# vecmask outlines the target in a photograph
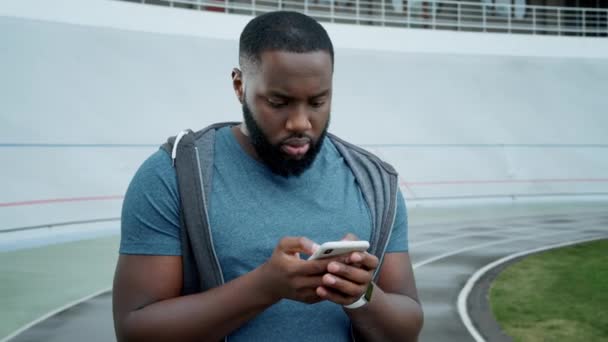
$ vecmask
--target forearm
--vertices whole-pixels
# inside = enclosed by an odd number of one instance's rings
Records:
[[[251,272],[228,283],[202,293],[159,301],[127,314],[122,321],[118,336],[120,341],[186,341],[193,340],[218,341],[273,304],[276,300],[260,294],[264,293],[260,287],[260,268]]]
[[[388,293],[383,292],[378,286],[376,286],[370,303],[363,307],[351,310],[345,309],[352,322],[354,331],[358,341],[416,341],[423,324],[423,314],[420,304],[411,298],[403,295]]]

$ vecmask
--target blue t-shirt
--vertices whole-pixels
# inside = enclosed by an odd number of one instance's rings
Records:
[[[229,127],[218,130],[216,137],[212,190],[208,205],[209,220],[216,253],[226,282],[250,272],[268,260],[279,240],[286,236],[305,236],[318,243],[339,240],[349,232],[361,239],[369,240],[371,232],[371,216],[353,174],[330,140],[326,139],[313,165],[300,176],[285,178],[274,174],[262,163],[249,156],[241,147]],[[181,255],[179,213],[179,201],[176,175],[166,151],[159,150],[146,160],[137,172],[130,184],[123,204],[120,254]],[[350,322],[340,305],[326,301],[311,305],[283,299],[257,316],[229,336],[231,341],[278,340],[307,341],[312,338],[325,341],[350,341]],[[386,253],[407,251],[407,219],[404,197],[399,192],[396,219]]]

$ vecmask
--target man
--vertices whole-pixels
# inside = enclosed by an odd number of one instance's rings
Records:
[[[330,115],[334,53],[332,43],[321,25],[305,15],[292,12],[274,12],[254,18],[241,33],[239,54],[240,70],[235,68],[232,73],[234,91],[243,108],[244,124],[215,127],[212,191],[204,212],[208,219],[214,248],[224,281],[220,285],[199,293],[185,294],[180,233],[180,202],[175,170],[168,152],[160,150],[143,163],[130,185],[123,205],[121,249],[114,282],[113,304],[116,335],[120,341],[217,341],[227,337],[232,341],[346,341],[351,339],[351,329],[357,340],[415,341],[422,325],[422,315],[407,249],[407,224],[404,200],[396,187],[391,196],[396,205],[396,214],[391,216],[392,230],[376,283],[371,280],[381,261],[374,254],[358,252],[332,258],[309,261],[303,256],[313,254],[319,243],[342,239],[369,239],[373,225],[372,212],[351,169],[343,157],[354,151],[364,161],[375,159],[327,133]],[[362,299],[371,292],[371,298]]]

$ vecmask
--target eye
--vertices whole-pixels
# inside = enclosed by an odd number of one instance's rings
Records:
[[[287,105],[287,102],[282,100],[268,98],[267,101],[268,104],[273,108],[281,108]]]
[[[319,108],[323,106],[326,103],[323,101],[316,101],[311,103],[311,106],[315,108]]]
[[[323,106],[326,102],[327,98],[323,96],[319,96],[321,97],[317,97],[310,100],[310,106],[314,108],[319,108]]]

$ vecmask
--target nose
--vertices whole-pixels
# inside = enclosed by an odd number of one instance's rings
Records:
[[[289,115],[286,124],[286,130],[293,132],[304,132],[311,129],[312,125],[310,120],[310,116],[306,107],[307,106],[298,105]]]

